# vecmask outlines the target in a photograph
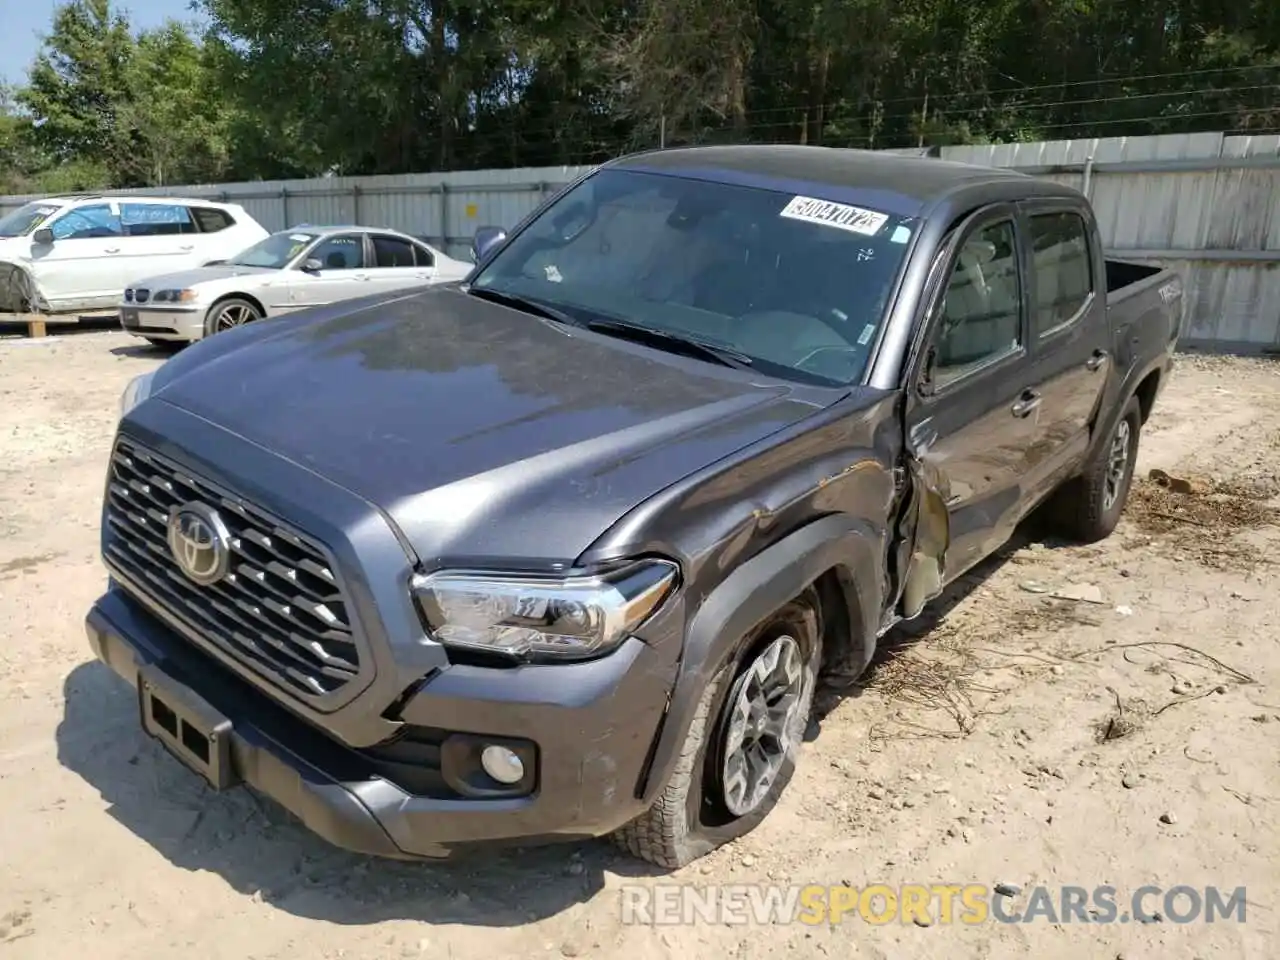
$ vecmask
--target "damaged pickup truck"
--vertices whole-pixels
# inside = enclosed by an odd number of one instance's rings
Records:
[[[101,543],[110,583],[86,619],[95,654],[138,691],[142,727],[217,789],[244,783],[273,798],[333,844],[391,858],[442,858],[472,847],[613,835],[634,855],[675,868],[754,828],[781,798],[797,762],[819,676],[855,676],[870,663],[878,638],[998,547],[1040,505],[1068,536],[1091,542],[1111,533],[1126,502],[1141,430],[1170,372],[1181,321],[1181,280],[1172,272],[1105,259],[1091,207],[1075,189],[1004,170],[818,147],[749,146],[680,149],[630,156],[593,169],[511,230],[478,233],[477,266],[463,283],[344,302],[204,340],[128,386],[106,481]]]

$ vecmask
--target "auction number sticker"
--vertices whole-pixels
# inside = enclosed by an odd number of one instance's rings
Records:
[[[831,227],[869,236],[876,234],[889,219],[886,214],[849,205],[803,196],[794,196],[780,213],[782,217]]]

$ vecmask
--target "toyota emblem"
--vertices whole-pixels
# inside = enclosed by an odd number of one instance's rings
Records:
[[[170,550],[178,566],[188,579],[202,586],[210,586],[223,578],[228,571],[230,555],[230,535],[219,514],[208,506],[198,503],[187,503],[172,510],[167,529],[167,539]]]

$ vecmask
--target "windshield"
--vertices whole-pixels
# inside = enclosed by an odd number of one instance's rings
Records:
[[[285,232],[271,235],[239,253],[226,262],[231,265],[278,269],[282,269],[304,249],[317,239],[317,235],[303,232]]]
[[[34,231],[52,215],[62,208],[56,205],[38,202],[31,202],[0,218],[0,237],[9,238],[23,236]]]
[[[539,300],[583,320],[611,318],[725,347],[750,358],[752,368],[772,375],[825,384],[847,384],[860,380],[913,230],[909,220],[872,210],[758,188],[606,168],[570,190],[510,241],[474,279],[471,287]]]

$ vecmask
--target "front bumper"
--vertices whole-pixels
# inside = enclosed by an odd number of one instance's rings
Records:
[[[122,304],[119,308],[119,321],[125,332],[150,339],[181,341],[194,341],[202,338],[204,334],[204,322],[207,306],[201,305],[184,306],[175,304],[162,307],[131,304]]]
[[[244,783],[281,804],[318,835],[338,846],[366,854],[398,859],[441,859],[477,845],[531,844],[602,836],[643,812],[638,790],[673,680],[674,666],[649,646],[632,638],[610,657],[584,664],[508,669],[450,666],[433,674],[399,710],[412,734],[411,752],[389,756],[389,748],[353,749],[297,716],[184,641],[114,584],[96,603],[85,620],[89,643],[98,659],[139,690],[140,716],[149,733],[219,788]],[[470,745],[502,741],[527,745],[533,758],[529,793],[517,797],[478,796],[464,769]],[[211,736],[197,763],[183,746],[183,717]],[[169,737],[156,727],[157,711],[169,713],[174,733]],[[417,727],[417,722],[447,717],[448,729]],[[151,691],[157,691],[161,706],[151,706]]]

